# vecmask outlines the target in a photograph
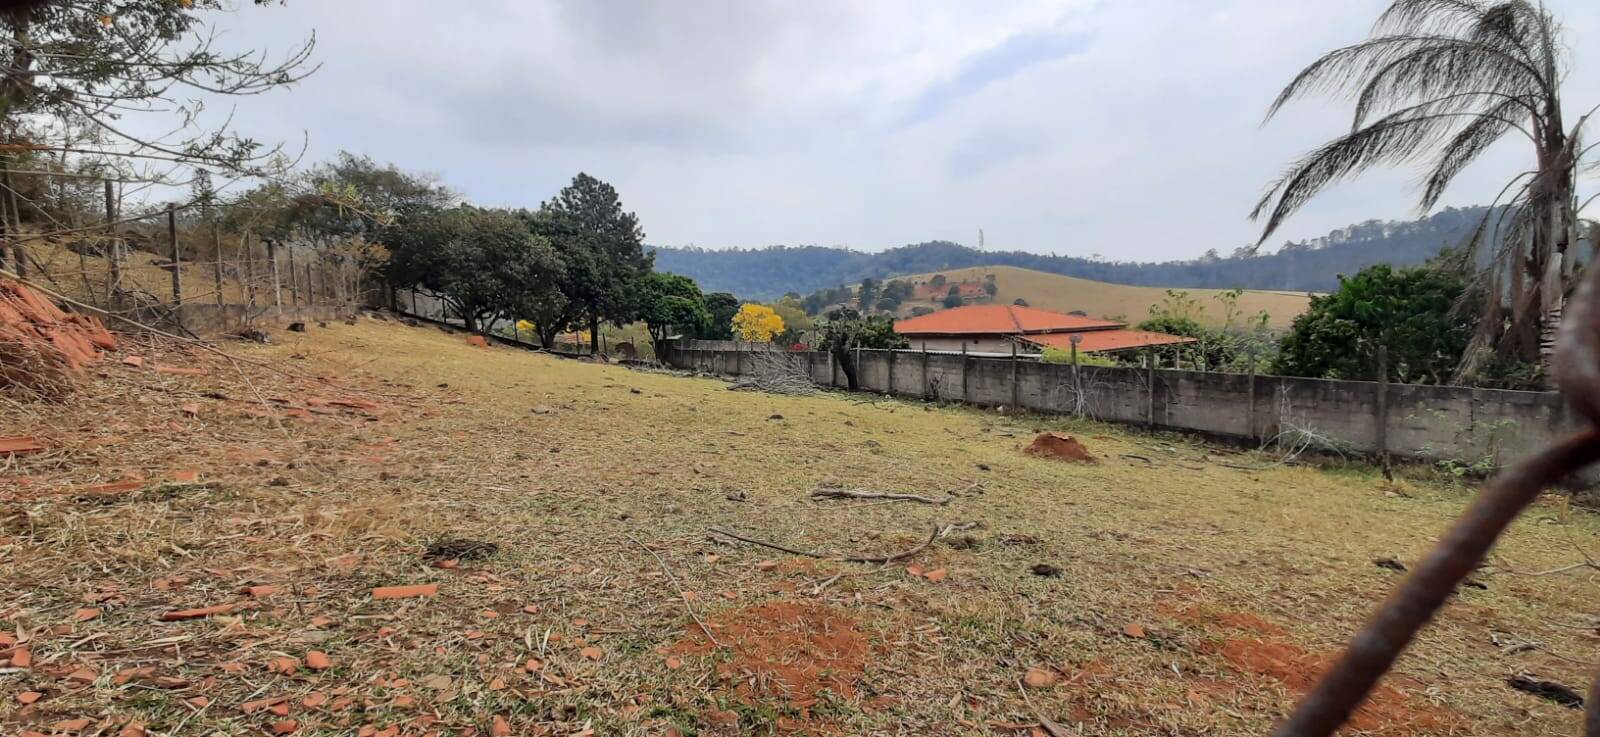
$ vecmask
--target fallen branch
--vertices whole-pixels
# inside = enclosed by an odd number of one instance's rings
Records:
[[[915,547],[905,551],[885,556],[854,556],[832,555],[800,550],[740,535],[715,527],[706,528],[710,532],[748,543],[796,555],[818,559],[832,559],[847,562],[884,564],[911,557],[923,551],[941,536],[941,528],[935,524],[928,539]]]
[[[692,618],[714,646],[720,648],[724,645],[718,640],[712,630],[700,617],[683,588],[665,561],[653,550],[628,533],[622,533],[633,543],[646,551],[656,560],[671,583],[678,592],[685,607]]]
[[[956,497],[952,495],[941,500],[920,495],[869,491],[867,490],[819,487],[812,490],[809,495],[812,498],[869,499],[899,501],[912,501],[925,504],[938,505],[946,505],[954,501]]]

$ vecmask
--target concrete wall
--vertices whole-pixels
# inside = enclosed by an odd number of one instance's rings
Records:
[[[968,353],[993,353],[1009,355],[1012,351],[1013,342],[1009,337],[990,335],[974,335],[970,336],[910,336],[908,341],[912,349],[917,350],[961,352],[964,348]],[[1018,350],[1022,352],[1038,352],[1038,349],[1030,344],[1018,344]]]
[[[1557,393],[1393,384],[1383,388],[1377,383],[1123,367],[1083,367],[1076,382],[1070,365],[944,353],[872,350],[859,352],[858,380],[863,390],[900,396],[962,402],[985,407],[1009,406],[1049,413],[1081,413],[1101,420],[1202,433],[1256,444],[1280,437],[1293,443],[1312,435],[1344,453],[1371,454],[1380,451],[1380,393],[1387,392],[1387,410],[1381,420],[1383,448],[1396,456],[1473,463],[1489,458],[1501,461],[1523,456],[1579,429],[1582,424]],[[748,353],[735,350],[702,350],[678,346],[664,358],[672,366],[732,376],[750,368]],[[844,388],[846,379],[827,353],[796,354],[819,384]]]

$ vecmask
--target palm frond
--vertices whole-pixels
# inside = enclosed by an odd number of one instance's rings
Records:
[[[1461,21],[1477,21],[1485,14],[1486,8],[1482,3],[1471,0],[1396,0],[1380,16],[1374,26],[1374,33],[1389,33],[1424,32],[1448,27]]]
[[[1435,205],[1456,176],[1496,142],[1515,124],[1504,115],[1514,112],[1520,101],[1505,101],[1496,109],[1487,114],[1481,115],[1460,130],[1438,155],[1433,166],[1423,181],[1423,191],[1419,206],[1420,210],[1427,211]]]
[[[1268,188],[1250,215],[1251,219],[1260,219],[1270,211],[1260,242],[1264,242],[1284,220],[1327,186],[1379,164],[1401,164],[1423,158],[1431,146],[1449,139],[1465,118],[1475,120],[1481,116],[1450,112],[1432,112],[1429,105],[1425,103],[1392,114],[1324,145],[1291,166],[1289,170]]]
[[[1442,35],[1392,35],[1375,38],[1329,52],[1306,67],[1283,89],[1268,109],[1265,117],[1268,121],[1290,102],[1310,94],[1344,92],[1358,96],[1378,72],[1413,54],[1422,52],[1424,61],[1452,51],[1472,54],[1500,63],[1485,63],[1489,73],[1473,72],[1492,80],[1511,80],[1517,68],[1536,75],[1537,71],[1505,51],[1489,44]],[[1405,79],[1414,80],[1416,75],[1408,75]],[[1513,87],[1520,92],[1525,88]]]
[[[1468,112],[1496,108],[1506,101],[1515,101],[1529,118],[1537,120],[1543,116],[1535,101],[1542,90],[1538,76],[1527,64],[1501,51],[1491,51],[1471,43],[1446,43],[1417,49],[1395,59],[1368,74],[1358,94],[1351,128],[1359,128],[1372,114],[1423,101],[1448,103],[1453,110]]]

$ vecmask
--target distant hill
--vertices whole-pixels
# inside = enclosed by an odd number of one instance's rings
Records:
[[[1321,293],[1337,288],[1337,275],[1351,274],[1368,265],[1383,263],[1404,266],[1423,263],[1445,247],[1460,244],[1484,215],[1487,208],[1450,208],[1414,222],[1370,221],[1336,230],[1321,238],[1286,243],[1275,252],[1249,256],[1243,248],[1226,257],[1213,250],[1194,260],[1152,263],[1114,262],[1011,251],[981,251],[948,241],[935,241],[868,253],[843,248],[814,246],[772,246],[763,248],[716,250],[656,247],[656,268],[694,278],[707,291],[728,291],[746,299],[770,300],[789,292],[804,294],[823,288],[858,282],[865,277],[880,278],[981,266],[1006,266],[1118,284],[1179,288],[1247,289]]]
[[[965,282],[980,283],[993,274],[998,289],[992,303],[1011,304],[1020,297],[1030,306],[1064,312],[1081,311],[1089,317],[1119,319],[1132,324],[1147,318],[1150,307],[1166,298],[1166,288],[1113,284],[1007,266],[987,266],[938,271],[951,283]],[[1245,291],[1237,301],[1241,320],[1265,310],[1270,316],[1269,326],[1278,329],[1286,328],[1310,303],[1307,293],[1263,291]],[[1220,326],[1225,320],[1222,303],[1214,298],[1224,290],[1195,288],[1181,290],[1197,301],[1202,313],[1197,319],[1209,325]],[[902,305],[901,314],[908,314],[912,307],[941,308],[934,302],[909,300]],[[935,274],[930,273],[898,277],[915,283],[924,282]]]

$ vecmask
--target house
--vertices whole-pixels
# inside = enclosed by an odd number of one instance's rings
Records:
[[[1090,318],[1017,305],[968,305],[897,321],[894,330],[907,338],[912,349],[982,353],[1012,353],[1014,344],[1020,352],[1037,353],[1052,347],[1070,351],[1073,338],[1078,337],[1078,351],[1084,353],[1106,353],[1152,347],[1197,342],[1193,338],[1129,329],[1124,323]]]

